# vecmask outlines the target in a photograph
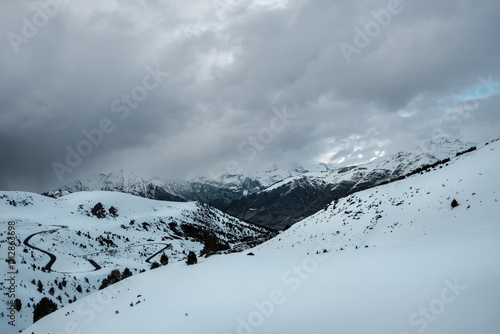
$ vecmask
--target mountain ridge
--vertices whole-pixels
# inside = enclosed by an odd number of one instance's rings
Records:
[[[283,229],[318,211],[333,199],[342,197],[348,194],[369,188],[406,174],[418,168],[453,156],[459,152],[467,149],[476,144],[443,137],[425,142],[411,152],[401,152],[380,158],[365,164],[335,168],[326,164],[320,164],[308,170],[302,167],[284,170],[275,165],[265,171],[234,175],[225,174],[215,179],[203,177],[191,180],[171,180],[147,176],[141,176],[121,170],[117,172],[94,174],[86,178],[76,180],[56,190],[44,193],[44,195],[56,198],[77,191],[94,191],[99,190],[124,192],[151,199],[173,201],[198,201],[206,203],[240,219],[262,226],[274,229]]]
[[[126,279],[123,283],[96,293],[42,319],[22,333],[63,332],[68,323],[85,333],[135,332],[162,333],[168,332],[191,333],[333,333],[406,333],[425,332],[431,334],[480,332],[486,334],[496,334],[500,323],[496,312],[500,307],[500,292],[497,281],[500,277],[499,242],[500,233],[498,181],[500,177],[500,141],[496,140],[474,151],[457,156],[447,164],[429,167],[429,172],[416,173],[406,178],[349,195],[336,201],[268,241],[249,250],[253,256],[242,254],[221,255],[203,259],[196,266],[187,266],[180,262]],[[90,303],[105,296],[111,296],[89,320]],[[215,301],[208,306],[201,301]],[[149,319],[141,323],[136,319]]]
[[[401,152],[360,165],[339,168],[321,172],[310,172],[283,180],[266,189],[259,193],[249,195],[234,201],[225,211],[232,215],[259,225],[271,227],[277,229],[283,229],[318,211],[334,199],[343,197],[349,194],[364,190],[403,176],[426,165],[431,165],[444,159],[453,157],[458,153],[473,147],[476,144],[441,138],[436,141],[428,141],[421,145],[411,152]],[[309,197],[315,200],[306,201]]]

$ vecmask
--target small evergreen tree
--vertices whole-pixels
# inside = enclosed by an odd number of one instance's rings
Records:
[[[128,267],[124,269],[121,275],[121,278],[124,279],[129,277],[133,275],[132,274],[131,270]]]
[[[92,209],[91,211],[92,215],[93,215],[100,219],[106,217],[106,212],[102,204],[103,203],[98,202]]]
[[[119,270],[118,269],[113,269],[108,277],[108,281],[109,279],[110,284],[112,284],[116,283],[121,280],[121,274]]]
[[[115,218],[118,217],[118,210],[113,206],[111,206],[108,211],[109,211],[109,214],[113,217]]]
[[[150,269],[152,270],[160,267],[161,265],[157,262],[153,262],[151,265]]]
[[[39,279],[37,285],[37,289],[41,294],[43,291],[43,285],[41,281]]]
[[[163,266],[167,265],[169,261],[168,256],[164,253],[163,253],[160,259],[160,264]]]
[[[452,199],[454,200],[451,202],[451,207],[454,208],[458,206],[459,205],[456,199]]]
[[[197,263],[197,259],[196,254],[192,251],[191,250],[188,254],[186,262],[187,265],[192,265]]]
[[[53,296],[55,292],[55,291],[54,287],[51,287],[48,292],[51,296]]]
[[[33,317],[33,321],[34,323],[40,319],[53,312],[57,310],[58,308],[56,303],[46,297],[43,297],[38,304],[35,305],[34,310]]]
[[[107,278],[104,278],[100,285],[99,290],[101,290],[109,286],[110,285]]]
[[[18,299],[15,299],[13,304],[15,309],[16,309],[17,312],[21,311],[22,305],[22,304],[21,300],[17,298]]]

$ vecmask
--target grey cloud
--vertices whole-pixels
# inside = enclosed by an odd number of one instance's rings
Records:
[[[192,1],[185,3],[156,0],[146,1],[69,2],[26,44],[19,45],[19,54],[14,54],[7,36],[9,32],[21,33],[22,17],[32,18],[34,1],[1,2],[0,10],[0,189],[43,191],[60,185],[51,165],[55,161],[64,162],[68,145],[74,148],[84,138],[82,131],[98,128],[102,119],[110,119],[115,128],[73,172],[64,176],[69,178],[90,172],[123,168],[147,172],[167,177],[185,177],[223,169],[226,162],[236,160],[245,170],[281,163],[306,165],[346,143],[352,149],[338,152],[335,157],[346,157],[345,163],[357,163],[374,156],[378,149],[389,153],[412,148],[421,141],[442,134],[466,140],[484,140],[496,135],[500,127],[497,95],[484,100],[475,109],[446,112],[451,97],[478,83],[478,77],[492,75],[496,81],[500,80],[499,61],[500,4],[495,1],[401,1],[403,10],[364,47],[347,62],[340,47],[342,42],[353,44],[356,26],[361,28],[374,19],[371,13],[387,9],[389,1],[274,1],[281,6],[255,6],[249,1]],[[112,103],[142,84],[149,65],[169,74],[123,121],[112,109]],[[239,146],[269,129],[275,110],[285,109],[294,116],[252,160],[238,150]],[[354,146],[363,157],[351,154]]]

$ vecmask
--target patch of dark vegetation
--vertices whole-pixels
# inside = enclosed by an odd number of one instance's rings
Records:
[[[460,156],[464,154],[472,152],[477,150],[476,146],[474,146],[464,151],[456,153],[456,157]]]

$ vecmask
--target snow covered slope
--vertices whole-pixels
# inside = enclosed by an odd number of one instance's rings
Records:
[[[475,152],[465,154],[434,170],[348,196],[311,217],[303,220],[273,239],[251,250],[253,256],[234,254],[209,257],[193,267],[180,262],[124,280],[116,285],[82,299],[44,318],[23,333],[246,333],[329,333],[356,334],[471,333],[496,334],[500,325],[500,241],[499,201],[500,159],[500,142],[496,141]],[[453,198],[459,206],[452,207]]]
[[[405,179],[356,193],[331,203],[323,210],[293,226],[279,237],[257,247],[260,252],[307,254],[317,247],[319,241],[324,243],[326,252],[409,243],[431,240],[458,233],[465,233],[472,230],[487,228],[496,222],[495,218],[500,212],[500,153],[497,141],[479,150],[453,158],[446,164],[437,166],[419,174],[413,175]],[[459,203],[454,209],[451,204],[454,199]]]
[[[325,164],[320,164],[308,169],[302,167],[286,168],[275,166],[266,169],[240,174],[223,174],[189,180],[171,180],[128,172],[121,170],[116,172],[95,174],[72,181],[58,189],[43,194],[56,198],[71,193],[82,191],[113,191],[127,193],[151,199],[171,201],[199,201],[213,206],[243,220],[275,229],[282,229],[314,213],[335,198],[339,198],[351,193],[370,188],[393,178],[406,174],[417,168],[452,156],[475,145],[447,138],[440,138],[424,143],[411,152],[403,152],[390,156],[380,158],[367,164],[338,168],[334,168]]]
[[[425,165],[429,165],[444,159],[454,157],[456,153],[464,151],[474,146],[474,144],[446,138],[440,138],[426,142],[410,152],[401,152],[397,154],[380,158],[369,163],[355,166],[331,169],[325,166],[321,169],[304,173],[281,181],[262,191],[234,201],[225,211],[232,215],[253,223],[277,229],[282,229],[314,213],[336,198],[343,198],[346,194],[353,193],[370,188],[406,174]]]
[[[10,271],[7,262],[0,262],[0,270],[4,273],[20,270],[15,279],[15,297],[20,299],[23,305],[14,328],[7,325],[9,319],[2,308],[1,313],[0,333],[13,333],[24,329],[33,322],[33,305],[46,295],[61,307],[97,290],[105,277],[114,269],[123,270],[128,267],[134,274],[150,268],[152,262],[159,262],[162,254],[167,255],[171,263],[185,259],[188,251],[200,252],[206,239],[215,238],[229,251],[241,251],[269,238],[272,234],[263,229],[240,221],[204,204],[194,202],[186,203],[155,201],[121,193],[103,192],[81,192],[54,199],[30,193],[12,192],[0,192],[0,251],[7,257],[8,242],[13,241],[15,253],[11,260],[13,267]],[[15,299],[2,293],[0,300],[1,305]],[[13,226],[15,240],[7,239],[9,226]],[[10,287],[9,282],[1,281],[2,291]],[[102,211],[96,210],[99,202],[102,206]]]

